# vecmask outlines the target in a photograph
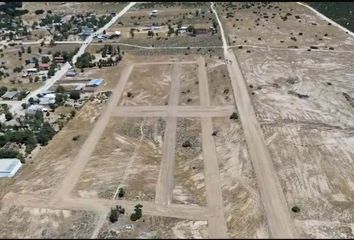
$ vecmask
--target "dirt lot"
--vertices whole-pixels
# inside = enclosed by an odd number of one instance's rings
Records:
[[[153,200],[155,196],[155,186],[158,175],[161,159],[161,154],[162,138],[165,128],[165,121],[161,118],[113,118],[107,127],[93,155],[84,170],[74,191],[81,197],[95,197],[112,199],[118,187],[123,187],[126,192],[125,199],[132,200],[138,199],[143,200]]]
[[[264,238],[269,237],[267,230],[267,225],[255,177],[253,168],[249,159],[247,148],[241,126],[239,121],[231,120],[228,117],[224,118],[213,118],[214,131],[218,132],[214,137],[219,165],[222,186],[222,190],[225,213],[225,217],[227,221],[228,233],[231,238],[239,238],[243,237],[252,238]]]
[[[133,72],[129,79],[122,97],[120,101],[119,105],[129,106],[134,105],[166,105],[168,101],[168,95],[171,78],[172,65],[168,64],[164,64],[162,65],[148,65],[138,66],[134,67]]]
[[[353,119],[354,113],[352,96],[353,88],[352,78],[353,72],[351,64],[352,53],[293,51],[267,50],[253,49],[251,54],[239,49],[237,53],[247,84],[252,85],[249,89],[250,93],[255,92],[252,96],[257,115],[261,123],[266,140],[286,197],[289,207],[297,206],[301,209],[299,213],[292,213],[299,232],[306,237],[352,237],[351,223],[353,222],[351,205],[353,196],[354,176],[351,162],[354,156],[352,145],[354,140],[353,129],[354,124]]]
[[[102,227],[98,235],[98,238],[162,238],[205,238],[207,235],[207,228],[206,230],[207,222],[205,221],[195,221],[183,220],[175,218],[169,217],[163,217],[149,216],[143,214],[142,218],[135,222],[131,221],[128,214],[123,216],[121,215],[116,223],[113,224],[107,221]],[[128,224],[132,224],[132,229],[127,229]],[[143,213],[145,208],[142,208]]]
[[[26,164],[19,173],[14,184],[10,187],[10,191],[22,193],[49,195],[53,193],[54,189],[53,189],[64,176],[69,166],[91,129],[96,117],[98,116],[103,104],[94,104],[89,102],[76,115],[49,143],[46,147],[42,147],[35,159],[35,163],[33,162]],[[78,141],[72,141],[72,137],[79,135],[80,137]]]
[[[181,75],[180,79],[181,83],[180,90],[179,105],[200,105],[199,88],[198,84],[199,84],[197,72],[197,65],[195,64],[189,64],[187,65],[183,65],[181,72]]]
[[[226,65],[223,60],[213,60],[209,62],[207,68],[207,73],[209,84],[210,99],[211,105],[217,106],[222,105],[235,105],[235,101],[233,95],[231,84],[231,82]]]
[[[233,3],[234,11],[230,5],[227,11],[226,8],[218,8],[224,9],[223,20],[229,30],[229,43],[233,45],[242,45],[246,47],[250,45],[278,47],[288,48],[290,46],[296,46],[299,48],[310,48],[310,46],[316,46],[320,49],[328,49],[332,47],[336,50],[353,50],[354,40],[349,34],[345,34],[343,31],[321,19],[308,9],[299,5],[294,2],[282,3],[272,3],[267,6],[273,6],[268,9],[267,7],[260,7],[260,3],[247,9],[238,9],[244,3]],[[232,13],[234,17],[225,18],[227,13]],[[235,15],[235,8],[237,13]]]
[[[45,13],[41,15],[35,15],[35,11],[39,9],[47,10],[51,10],[53,14],[65,13],[66,14],[84,14],[89,12],[93,12],[97,14],[105,14],[113,12],[118,12],[125,7],[128,3],[112,2],[107,3],[99,2],[63,2],[65,3],[57,2],[23,2],[23,9],[28,9],[29,13],[23,16],[23,19],[31,25],[35,21],[39,22],[41,16],[45,16]]]
[[[204,174],[204,164],[202,155],[201,134],[201,125],[199,119],[185,118],[180,118],[177,122],[176,158],[175,185],[173,192],[173,202],[187,204],[206,205]],[[186,143],[188,140],[192,147],[183,147],[182,145]]]
[[[93,230],[96,219],[95,215],[93,213],[81,211],[56,210],[41,208],[15,207],[8,208],[10,209],[5,208],[1,210],[0,215],[1,219],[0,224],[2,230],[0,234],[0,238],[76,238],[90,238]]]

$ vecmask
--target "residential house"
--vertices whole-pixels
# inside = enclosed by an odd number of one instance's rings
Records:
[[[39,64],[38,68],[40,71],[44,71],[49,70],[50,65],[47,63],[43,64]]]
[[[4,100],[11,100],[15,97],[17,96],[18,92],[16,91],[7,91],[1,98]]]

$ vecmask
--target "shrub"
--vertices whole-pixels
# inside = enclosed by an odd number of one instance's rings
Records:
[[[6,121],[9,121],[13,119],[13,116],[11,112],[7,112],[6,111],[5,116]]]
[[[238,114],[235,112],[234,111],[230,117],[230,119],[234,119],[234,120],[238,119]]]
[[[76,100],[80,99],[80,91],[76,90],[74,90],[70,92],[70,98]]]

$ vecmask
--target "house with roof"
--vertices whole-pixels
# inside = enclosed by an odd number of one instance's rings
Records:
[[[86,84],[85,88],[85,92],[93,92],[102,84],[103,80],[104,79],[93,79],[88,83]]]
[[[42,97],[39,98],[39,104],[42,105],[47,105],[54,104],[56,102],[55,99],[56,98],[55,94],[51,93],[47,93],[49,94],[46,94]]]
[[[11,100],[15,97],[17,96],[18,92],[16,91],[7,91],[1,98],[4,100]]]
[[[20,168],[21,168],[22,164],[20,160],[16,158],[8,158],[6,159],[0,159],[0,177],[13,177]]]
[[[43,63],[38,65],[38,69],[41,71],[45,71],[49,70],[50,65],[47,63]]]

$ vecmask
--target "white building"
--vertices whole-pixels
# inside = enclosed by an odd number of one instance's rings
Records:
[[[0,159],[0,177],[13,177],[22,165],[21,161],[18,159],[14,158],[11,158],[7,159]]]
[[[55,102],[55,94],[50,93],[43,96],[44,97],[39,98],[40,102],[38,103],[41,105],[45,105],[54,104]]]

